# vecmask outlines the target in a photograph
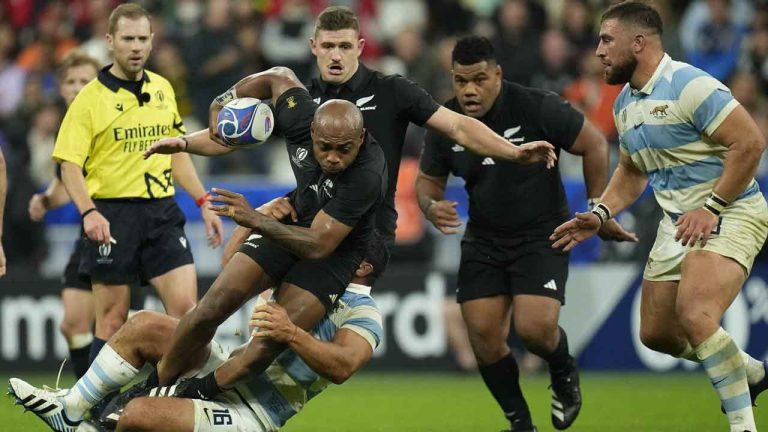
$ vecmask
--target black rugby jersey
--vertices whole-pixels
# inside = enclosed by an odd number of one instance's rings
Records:
[[[469,220],[467,224],[468,232],[483,236],[501,235],[506,236],[549,235],[554,228],[569,218],[570,212],[558,168],[547,169],[544,162],[527,165],[480,156],[439,134],[428,132],[419,168],[426,174],[435,177],[445,177],[452,174],[465,180],[465,188],[469,197]],[[495,132],[516,145],[538,140],[545,140],[553,144],[557,153],[572,146],[583,125],[583,115],[555,93],[526,87],[504,80],[500,93],[491,110],[480,120]],[[444,105],[455,112],[462,112],[457,99],[453,98]]]
[[[302,88],[292,88],[281,95],[276,102],[275,113],[276,122],[275,131],[285,137],[291,165],[297,184],[296,188],[289,196],[298,216],[297,226],[310,227],[313,220],[321,209],[338,221],[354,228],[339,247],[363,247],[364,243],[375,227],[376,213],[384,199],[387,189],[387,168],[383,152],[377,143],[367,134],[356,158],[343,172],[330,176],[324,174],[313,154],[313,145],[310,132],[311,123],[318,104],[314,102],[307,91]]]
[[[339,86],[330,85],[319,78],[313,79],[307,87],[314,101],[320,104],[330,99],[343,99],[356,104],[363,114],[365,127],[382,148],[387,162],[389,186],[384,203],[379,210],[377,217],[377,227],[383,235],[393,239],[396,226],[397,213],[395,209],[394,199],[405,133],[409,122],[422,126],[439,109],[439,104],[423,89],[415,83],[399,75],[386,75],[368,68],[361,63],[353,76],[345,83]]]

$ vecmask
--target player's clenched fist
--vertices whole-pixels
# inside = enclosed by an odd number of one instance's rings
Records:
[[[454,201],[442,200],[440,201],[432,201],[427,210],[426,215],[428,220],[439,230],[444,234],[454,234],[458,232],[456,228],[460,227],[462,223],[456,210],[458,203]]]

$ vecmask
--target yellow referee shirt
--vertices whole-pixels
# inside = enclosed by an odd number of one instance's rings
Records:
[[[67,111],[57,138],[53,158],[59,163],[67,161],[83,167],[90,196],[95,199],[126,198],[161,198],[175,195],[171,172],[171,157],[167,155],[154,155],[146,161],[141,155],[155,140],[182,135],[185,131],[177,109],[174,92],[169,82],[160,75],[144,70],[142,82],[124,81],[109,73],[109,65],[100,71],[97,79],[90,82],[78,94]]]

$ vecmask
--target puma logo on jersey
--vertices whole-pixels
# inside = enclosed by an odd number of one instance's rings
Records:
[[[663,105],[660,105],[655,107],[650,111],[650,115],[651,115],[656,118],[663,118],[667,116],[668,115],[667,110],[669,107],[668,103]]]
[[[504,138],[510,142],[511,143],[523,142],[525,139],[524,137],[520,137],[514,138],[512,137],[516,134],[521,130],[521,126],[517,126],[510,128],[506,129],[503,133]]]
[[[371,95],[366,97],[361,98],[356,101],[356,106],[362,111],[370,110],[374,110],[378,107],[376,105],[370,106],[363,106],[372,100],[374,99],[375,95]]]
[[[491,158],[490,157],[486,157],[482,162],[482,165],[495,165],[495,161]]]

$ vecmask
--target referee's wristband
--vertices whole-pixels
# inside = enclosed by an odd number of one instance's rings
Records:
[[[97,209],[96,207],[92,207],[81,214],[81,220],[84,220],[86,216],[93,212],[97,211]]]
[[[202,207],[211,195],[211,193],[210,192],[206,192],[204,195],[199,198],[196,199],[195,202],[197,206],[198,207]]]
[[[601,225],[602,225],[613,217],[610,209],[606,205],[602,203],[598,203],[592,208],[591,213],[595,214],[600,220]]]

